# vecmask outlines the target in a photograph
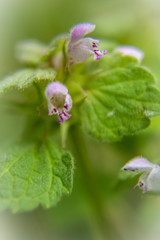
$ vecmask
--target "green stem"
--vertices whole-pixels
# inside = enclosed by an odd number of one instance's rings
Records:
[[[64,150],[66,147],[66,143],[69,127],[70,127],[68,122],[67,121],[62,124],[60,126],[61,135],[62,147]]]
[[[107,211],[106,206],[106,201],[101,197],[101,193],[99,189],[98,183],[96,179],[96,173],[92,165],[89,157],[82,130],[80,127],[76,126],[72,126],[70,130],[71,144],[72,150],[78,162],[81,169],[80,169],[83,175],[85,186],[84,186],[89,194],[90,204],[92,206],[94,218],[91,223],[94,233],[94,237],[96,236],[95,240],[107,240],[107,239],[111,240],[116,239],[121,240],[122,238],[116,228],[112,222],[110,215],[110,211]]]
[[[104,212],[103,203],[99,193],[93,169],[90,161],[89,160],[88,154],[84,139],[82,133],[81,129],[77,127],[73,127],[70,130],[72,149],[79,164],[82,172],[85,183],[85,187],[87,188],[87,192],[89,193],[93,211],[95,218],[93,223],[92,221],[92,225],[97,226],[96,229],[96,235],[100,236],[97,239],[105,240],[108,239],[107,236],[108,234],[106,228],[107,230],[106,216],[105,218]]]
[[[34,86],[36,89],[39,100],[40,105],[43,101],[43,96],[39,85],[35,82],[34,81]]]

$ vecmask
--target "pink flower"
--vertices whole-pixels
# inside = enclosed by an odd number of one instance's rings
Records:
[[[150,163],[149,161],[143,158],[139,157],[136,158],[128,162],[122,169],[124,171],[130,171],[134,172],[141,173],[141,175],[138,181],[137,186],[145,192],[150,191],[160,191],[160,168],[158,165]]]
[[[62,84],[58,82],[52,82],[54,83],[50,83],[46,88],[45,93],[48,103],[49,115],[57,114],[59,117],[58,122],[62,123],[66,121],[65,120],[69,119],[71,116],[69,113],[72,107],[72,101],[71,97],[68,93],[68,89]]]
[[[68,60],[70,65],[83,62],[91,56],[94,55],[94,59],[97,60],[101,59],[107,52],[107,50],[102,51],[98,50],[98,46],[101,41],[96,39],[90,38],[84,38],[84,36],[94,31],[96,25],[88,23],[83,23],[78,25],[77,25],[71,30],[71,34],[70,41],[68,45],[68,54],[69,60]]]
[[[116,52],[120,52],[124,55],[129,55],[134,57],[138,59],[140,63],[143,59],[144,55],[144,54],[141,50],[135,47],[131,46],[121,46],[117,47],[114,51]]]

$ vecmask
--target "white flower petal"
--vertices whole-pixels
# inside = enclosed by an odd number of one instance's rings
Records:
[[[88,47],[83,45],[77,44],[79,45],[73,45],[71,49],[70,47],[69,54],[69,64],[71,65],[76,63],[80,63],[84,61],[94,54],[94,52]]]
[[[146,159],[141,157],[138,157],[130,161],[126,164],[124,166],[122,169],[122,170],[127,171],[135,171],[139,172],[140,171],[145,172],[143,171],[151,170],[155,165],[151,163],[147,160]]]
[[[97,39],[89,38],[84,38],[80,40],[79,43],[79,44],[87,46],[91,49],[93,50],[98,48],[99,44],[101,41]]]
[[[62,93],[63,95],[67,95],[68,91],[68,89],[62,84],[58,82],[53,82],[51,83],[47,86],[47,87],[45,91],[46,98],[49,99],[51,98],[54,93]]]
[[[159,166],[154,168],[153,168],[149,174],[147,180],[147,191],[160,191],[160,168]]]
[[[95,24],[85,23],[81,23],[83,24],[79,24],[73,27],[73,29],[71,31],[71,41],[72,43],[77,41],[84,37],[86,35],[92,32],[93,31],[94,31],[96,25]]]

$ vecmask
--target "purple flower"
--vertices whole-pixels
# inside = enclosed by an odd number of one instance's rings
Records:
[[[101,41],[96,39],[90,38],[84,38],[84,36],[94,31],[96,25],[88,23],[83,23],[78,25],[77,25],[71,30],[71,34],[70,41],[68,45],[68,55],[69,59],[68,60],[70,65],[83,62],[91,56],[94,55],[94,59],[97,60],[101,59],[107,52],[107,50],[102,51],[98,50],[98,46]]]
[[[137,186],[145,192],[150,191],[160,191],[160,168],[158,165],[150,163],[149,161],[143,158],[139,157],[128,162],[122,169],[122,170],[126,171],[130,171],[140,173],[142,173],[138,181]]]
[[[46,88],[45,93],[48,103],[49,115],[57,114],[59,117],[58,122],[62,123],[66,121],[65,120],[69,119],[71,116],[69,113],[72,107],[72,101],[71,97],[68,93],[68,89],[62,84],[58,82],[52,82],[54,83],[50,83]]]
[[[116,52],[120,52],[124,55],[129,55],[134,57],[138,59],[139,63],[140,62],[143,60],[144,54],[141,50],[135,47],[131,46],[121,46],[117,47],[114,51]]]

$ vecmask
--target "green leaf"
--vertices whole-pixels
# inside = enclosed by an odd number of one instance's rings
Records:
[[[112,52],[114,53],[109,53],[103,57],[100,61],[93,61],[93,59],[92,57],[88,59],[85,63],[77,64],[74,65],[73,68],[77,75],[76,78],[77,80],[77,77],[81,77],[82,78],[82,82],[84,82],[84,85],[92,78],[96,75],[100,73],[105,71],[109,71],[113,69],[121,67],[124,68],[129,68],[139,64],[138,60],[135,57],[131,56],[125,56],[120,53],[116,53]],[[87,80],[84,77],[84,75],[88,75]],[[105,48],[104,46],[103,50]]]
[[[45,44],[37,40],[32,39],[23,41],[16,45],[16,55],[19,60],[20,61],[28,65],[32,66],[36,66],[43,63],[44,62],[50,61],[50,60],[56,53],[60,51],[64,51],[64,44],[69,40],[69,36],[71,36],[67,33],[65,33],[55,37],[48,46]]]
[[[7,90],[8,90],[11,88],[23,89],[29,87],[32,83],[36,82],[38,83],[42,81],[53,81],[55,78],[55,71],[52,69],[35,69],[27,68],[29,69],[24,69],[20,70],[12,75],[9,76],[4,78],[1,82],[0,80],[0,94],[1,94]]]
[[[160,115],[160,91],[154,86],[155,80],[150,71],[142,67],[136,65],[135,59],[131,57],[127,65],[127,61],[128,57],[121,56],[118,60],[108,62],[106,69],[103,73],[97,74],[88,80],[85,91],[88,97],[87,97],[82,106],[82,123],[85,129],[94,137],[101,140],[114,141],[120,140],[125,135],[135,134],[136,132],[145,128],[150,124],[150,117]]]
[[[98,64],[102,67],[100,68],[103,68],[107,70],[116,69],[114,68],[120,67],[127,68],[125,67],[129,68],[127,67],[133,67],[134,65],[138,65],[139,62],[137,58],[133,57],[134,56],[126,55],[126,56],[121,53],[113,52],[114,53],[109,53],[103,57],[102,61],[101,62],[100,60]]]
[[[60,149],[54,144],[50,141],[46,141],[43,145],[33,144],[19,144],[13,146],[4,153],[0,155],[0,210],[5,210],[3,209],[10,208],[13,212],[26,211],[36,208],[39,204],[46,208],[53,206],[59,201],[62,196],[70,193],[72,189],[73,165],[73,159],[69,152]]]
[[[34,66],[40,63],[43,55],[47,53],[46,52],[48,48],[46,45],[36,40],[25,40],[27,41],[20,42],[16,47],[16,56],[19,60],[20,61],[29,65],[33,65]]]

